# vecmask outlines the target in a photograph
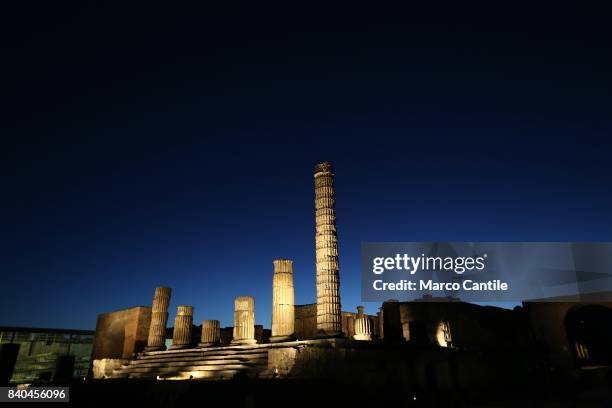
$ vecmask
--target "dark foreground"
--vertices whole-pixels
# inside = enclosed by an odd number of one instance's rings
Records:
[[[506,388],[502,384],[494,389],[470,390],[443,393],[435,390],[414,390],[395,384],[372,386],[342,382],[299,380],[255,380],[242,378],[226,381],[207,381],[105,380],[88,381],[70,384],[70,403],[56,403],[52,405],[83,407],[182,407],[263,407],[267,408],[322,407],[483,407],[594,408],[612,407],[612,373],[599,371],[578,381],[537,386],[536,383],[530,390]],[[23,407],[27,404],[21,403],[14,405]]]

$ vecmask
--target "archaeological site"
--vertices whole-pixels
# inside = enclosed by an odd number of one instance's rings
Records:
[[[129,400],[154,406],[169,402],[181,406],[180,400],[247,406],[364,406],[377,404],[399,406],[477,406],[480,401],[501,401],[513,406],[513,401],[540,401],[540,406],[559,406],[547,401],[563,400],[563,393],[590,384],[594,389],[610,380],[612,302],[589,302],[588,298],[563,302],[526,302],[512,310],[431,297],[412,302],[389,300],[381,304],[376,315],[367,315],[361,305],[354,311],[342,310],[333,167],[325,161],[314,168],[316,304],[295,304],[293,262],[282,258],[270,260],[270,275],[259,279],[270,279],[273,287],[271,328],[256,325],[257,305],[271,299],[257,299],[247,294],[235,294],[233,327],[222,327],[213,315],[200,322],[193,321],[194,307],[183,304],[190,299],[179,299],[173,324],[168,321],[173,290],[167,287],[151,288],[152,304],[99,314],[97,321],[90,371],[91,390],[82,393],[105,401],[103,389]]]

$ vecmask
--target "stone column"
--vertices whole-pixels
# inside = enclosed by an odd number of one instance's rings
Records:
[[[354,336],[355,332],[355,316],[351,315],[348,315],[346,319],[346,327],[345,334],[348,338],[352,338]]]
[[[168,310],[171,294],[171,288],[163,287],[156,287],[152,307],[151,322],[150,324],[147,345],[144,350],[149,351],[165,350],[166,327],[168,318]]]
[[[380,307],[378,313],[377,311],[378,319],[378,338],[382,340],[383,338],[384,340],[384,311],[383,307]]]
[[[342,337],[341,305],[340,303],[339,278],[338,243],[336,228],[334,178],[331,163],[324,162],[316,165],[314,171],[315,193],[316,229],[316,272],[317,294],[317,337]]]
[[[255,299],[251,296],[238,296],[235,300],[234,324],[232,345],[250,344],[255,344],[256,342],[254,335],[254,325],[255,321],[254,316],[254,305]]]
[[[216,346],[220,344],[220,324],[219,320],[203,320],[202,323],[201,341],[198,345],[198,347],[209,347]]]
[[[277,342],[288,341],[294,339],[295,327],[295,317],[293,275],[292,260],[278,259],[273,261],[274,268],[273,283],[272,325],[270,342]]]
[[[357,340],[368,341],[372,340],[372,327],[371,322],[367,315],[364,314],[364,306],[358,306],[357,308],[358,312],[355,318],[355,332],[354,339]]]
[[[177,349],[188,348],[191,344],[192,338],[193,316],[193,306],[178,306],[175,321],[172,346],[169,349]]]

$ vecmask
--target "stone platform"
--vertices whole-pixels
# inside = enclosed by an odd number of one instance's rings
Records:
[[[200,380],[224,380],[233,378],[239,374],[252,378],[270,378],[287,375],[301,350],[308,348],[324,349],[347,345],[346,341],[341,339],[323,339],[247,345],[235,345],[220,347],[195,348],[139,353],[135,359],[130,360],[114,370],[105,378],[127,378],[181,380],[189,379]]]
[[[458,396],[467,400],[496,398],[518,391],[537,394],[546,383],[548,375],[537,356],[502,353],[498,350],[463,350],[430,345],[419,345],[406,342],[391,343],[377,340],[363,341],[336,338],[292,341],[288,342],[144,352],[107,373],[101,383],[114,383],[128,391],[130,383],[142,387],[158,385],[156,380],[183,380],[184,386],[206,387],[214,382],[218,388],[211,389],[219,396],[225,394],[226,390],[238,386],[246,386],[250,395],[259,393],[259,388],[274,383],[285,393],[284,403],[296,397],[300,399],[313,392],[317,395],[324,389],[322,402],[341,394],[343,400],[362,395],[371,402],[387,396],[397,397],[404,402],[414,401],[413,397],[445,395],[452,399]],[[175,381],[160,381],[163,389],[170,389]],[[269,394],[264,398],[278,401],[275,394]]]
[[[110,378],[139,378],[162,379],[205,379],[209,380],[224,379],[230,379],[241,372],[256,378],[258,373],[267,370],[268,349],[254,346],[231,346],[229,347],[218,347],[202,349],[184,349],[141,353],[135,358],[114,371]]]

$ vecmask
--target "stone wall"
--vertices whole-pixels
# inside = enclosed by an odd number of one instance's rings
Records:
[[[315,339],[317,335],[316,304],[308,304],[304,305],[295,305],[295,328],[296,338],[301,340],[310,339]],[[347,338],[351,338],[354,334],[354,325],[350,322],[354,321],[356,313],[343,311],[341,320],[342,326],[342,333]],[[375,330],[374,334],[376,338],[378,331],[378,316],[367,315],[370,320]]]
[[[229,327],[224,327],[220,328],[220,344],[223,346],[227,346],[231,343],[233,336],[233,326]]]
[[[266,329],[261,325],[254,325],[255,335],[255,339],[258,344],[268,343],[270,338],[271,333],[270,329]],[[231,343],[233,336],[233,326],[231,327],[224,327],[220,328],[220,346],[227,346]],[[199,325],[197,333],[200,333],[201,328]]]
[[[130,361],[127,359],[97,359],[93,361],[91,374],[94,379],[101,379],[112,376],[114,370],[120,368],[122,364],[126,364]]]
[[[522,350],[533,349],[533,342],[529,333],[529,327],[522,310],[512,310],[495,307],[483,306],[461,302],[386,302],[383,304],[385,341],[389,342],[408,341],[414,344],[423,345],[429,344],[474,350],[502,349]]]
[[[271,330],[270,329],[266,329],[261,325],[256,325],[254,326],[255,334],[255,338],[258,344],[269,343],[270,338],[271,334]]]
[[[576,346],[571,343],[566,325],[566,319],[571,311],[579,310],[582,307],[592,305],[598,305],[606,307],[612,311],[612,302],[603,302],[575,301],[567,302],[555,301],[553,302],[523,302],[524,308],[536,343],[539,349],[554,365],[565,368],[572,368],[577,366],[574,347]],[[601,321],[602,327],[610,325]]]
[[[142,351],[147,344],[147,340],[151,318],[151,307],[139,306],[131,308],[116,311],[98,315],[92,353],[92,360],[105,359],[130,359],[134,353]]]
[[[316,313],[317,304],[308,304],[304,305],[295,305],[295,334],[297,339],[312,339],[316,337],[317,333],[317,317]]]
[[[268,353],[268,369],[266,374],[276,378],[301,379],[344,383],[350,388],[361,387],[365,390],[379,387],[399,393],[408,393],[407,406],[415,395],[414,390],[427,391],[433,394],[440,392],[458,392],[467,399],[477,398],[487,395],[498,396],[509,389],[527,389],[541,383],[544,373],[535,360],[517,358],[514,353],[500,353],[494,350],[479,351],[457,350],[447,348],[427,346],[423,347],[414,346],[408,342],[392,345],[381,342],[352,341],[344,339],[305,340],[297,346],[270,349]]]

